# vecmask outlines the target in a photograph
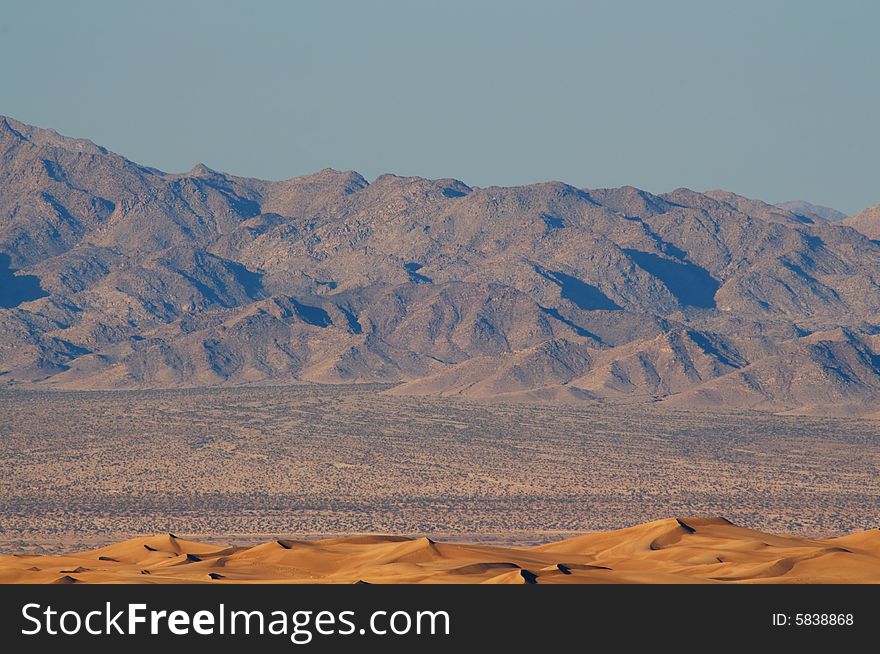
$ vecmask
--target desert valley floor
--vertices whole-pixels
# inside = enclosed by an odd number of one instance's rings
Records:
[[[247,545],[281,537],[307,539],[365,533],[392,534],[524,546],[676,516],[722,516],[743,527],[806,537],[839,536],[880,526],[880,421],[679,412],[641,406],[493,404],[386,395],[382,386],[295,386],[287,387],[128,392],[47,392],[5,391],[0,394],[0,553],[56,553],[101,546],[135,536],[171,532],[198,540]]]

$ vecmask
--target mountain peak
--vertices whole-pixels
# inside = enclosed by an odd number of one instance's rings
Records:
[[[3,115],[0,115],[0,135],[10,135],[22,140],[26,138],[14,125],[19,124],[15,120]]]
[[[829,207],[813,204],[809,202],[801,200],[797,200],[778,203],[775,206],[792,212],[799,215],[805,215],[814,217],[818,217],[831,222],[838,222],[846,218],[846,214],[835,209]]]
[[[187,173],[187,176],[194,177],[211,177],[219,174],[218,172],[212,169],[203,163],[199,162]]]
[[[856,214],[842,221],[841,224],[851,227],[873,240],[880,240],[880,204],[871,206]]]
[[[316,173],[307,177],[341,180],[353,183],[361,186],[365,186],[369,185],[366,179],[358,172],[351,170],[339,170],[331,167],[327,167]]]

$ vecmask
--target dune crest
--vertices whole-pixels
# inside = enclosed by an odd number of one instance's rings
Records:
[[[512,584],[581,583],[880,583],[880,530],[875,529],[837,538],[811,539],[769,534],[737,526],[722,518],[681,518],[659,520],[615,531],[592,533],[530,548],[444,543],[425,538],[372,535],[312,541],[276,540],[250,547],[235,547],[189,541],[170,534],[129,540],[95,550],[55,556],[0,556],[0,583],[465,583]]]

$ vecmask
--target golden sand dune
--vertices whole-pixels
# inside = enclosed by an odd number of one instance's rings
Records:
[[[412,539],[394,536],[363,536],[315,541],[277,540],[250,547],[227,547],[185,540],[172,534],[129,540],[92,551],[56,556],[0,556],[0,583],[359,583],[487,583],[491,584],[570,583],[880,583],[880,530],[872,530],[838,538],[816,540],[768,534],[736,526],[722,518],[663,519],[621,530],[589,534],[531,548],[439,543],[427,538]]]

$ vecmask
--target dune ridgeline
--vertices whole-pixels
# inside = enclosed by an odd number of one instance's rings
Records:
[[[0,583],[339,583],[409,584],[414,583],[500,584],[565,583],[880,583],[880,529],[835,538],[815,540],[770,534],[739,527],[722,518],[683,518],[660,520],[620,530],[588,534],[535,547],[521,548],[435,542],[428,538],[371,535],[313,541],[276,540],[250,547],[233,547],[190,541],[171,534],[133,539],[95,550],[56,556],[0,556]]]

